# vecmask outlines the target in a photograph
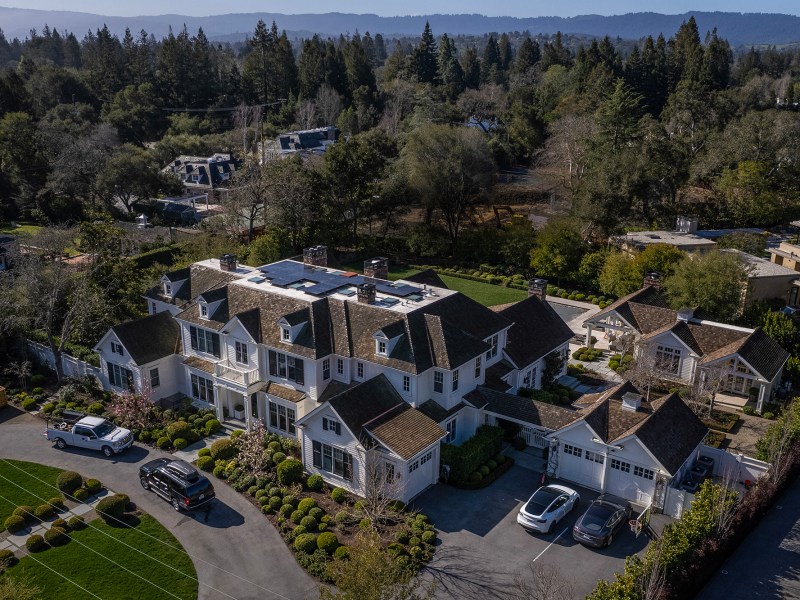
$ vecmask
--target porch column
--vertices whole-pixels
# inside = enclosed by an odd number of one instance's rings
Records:
[[[222,405],[222,401],[220,393],[223,388],[215,384],[213,385],[214,397],[215,409],[217,420],[221,423],[225,421]]]
[[[760,383],[759,388],[759,392],[756,409],[756,412],[760,415],[762,414],[764,401],[765,401],[766,391],[766,386],[762,383]]]
[[[587,331],[585,344],[587,348],[588,347],[591,348],[592,346],[591,340],[593,331],[593,324],[587,324]]]
[[[246,393],[242,395],[242,402],[244,406],[245,410],[245,417],[246,429],[249,431],[251,428],[251,418],[252,408],[250,399],[249,395]]]

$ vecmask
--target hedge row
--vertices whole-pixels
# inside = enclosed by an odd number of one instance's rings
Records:
[[[157,264],[169,266],[173,265],[178,257],[182,252],[184,248],[182,244],[174,244],[169,246],[157,248],[146,252],[141,253],[133,257],[132,260],[138,269],[145,269]]]
[[[450,444],[443,444],[441,452],[441,461],[450,467],[450,480],[456,483],[467,481],[471,473],[478,470],[480,466],[500,452],[503,438],[503,431],[500,427],[483,425],[479,427],[475,435],[460,446],[454,446]]]

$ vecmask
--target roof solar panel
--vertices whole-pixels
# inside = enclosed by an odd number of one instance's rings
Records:
[[[380,304],[382,304],[386,306],[393,306],[399,303],[400,301],[399,299],[395,298],[385,298],[380,301]]]
[[[258,284],[262,283],[266,281],[266,277],[255,276],[257,277],[252,277],[247,280],[247,281]]]
[[[352,296],[356,295],[356,291],[355,291],[351,289],[341,289],[336,291],[336,293],[338,293],[348,297],[352,297]]]

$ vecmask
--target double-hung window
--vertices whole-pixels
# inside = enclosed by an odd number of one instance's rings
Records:
[[[269,417],[270,427],[284,432],[290,434],[295,434],[295,428],[296,412],[294,408],[289,408],[269,400]]]
[[[490,350],[486,352],[486,359],[488,360],[496,356],[498,351],[499,336],[500,335],[496,334],[486,340],[491,346]]]
[[[452,372],[452,391],[456,391],[458,389],[459,385],[459,372],[457,369]]]
[[[248,365],[248,349],[247,344],[239,341],[235,341],[235,359],[238,364]]]
[[[443,393],[444,372],[436,370],[438,371],[434,371],[434,382],[433,386],[434,392],[439,393]]]
[[[364,363],[362,362],[358,362],[357,365],[357,375],[356,375],[358,379],[363,379],[364,377]]]
[[[447,432],[447,435],[444,439],[444,443],[452,443],[455,441],[457,433],[457,418],[453,418],[445,424],[445,428]]]
[[[196,351],[211,354],[218,358],[220,357],[220,353],[219,334],[203,329],[194,326],[190,326],[190,340],[191,348]]]
[[[406,375],[403,375],[402,386],[403,392],[408,393],[406,392],[410,392],[410,376]]]
[[[342,376],[344,375],[344,360],[341,358],[337,358],[336,367],[337,365],[337,375]]]
[[[325,358],[322,362],[322,377],[324,381],[330,379],[330,358]]]
[[[149,371],[150,386],[152,390],[160,386],[160,376],[158,368],[151,368]]]
[[[268,353],[270,376],[294,381],[300,385],[304,385],[304,360],[271,350]]]
[[[197,399],[210,404],[214,404],[214,396],[213,381],[197,375],[191,374],[191,380],[192,394],[193,398]]]
[[[281,330],[281,341],[289,343],[292,341],[291,338],[291,330],[287,327],[282,327]]]
[[[382,340],[378,340],[377,343],[377,353],[380,355],[384,355],[384,357],[387,353],[387,348],[386,341]]]
[[[338,448],[327,445],[317,441],[312,441],[312,458],[314,467],[331,473],[341,477],[346,480],[352,480],[352,455]]]
[[[134,390],[133,373],[131,371],[113,363],[107,363],[109,381],[112,386],[117,388],[130,390]]]
[[[475,358],[474,375],[475,379],[478,379],[480,377],[481,373],[482,358],[483,357],[479,356]]]

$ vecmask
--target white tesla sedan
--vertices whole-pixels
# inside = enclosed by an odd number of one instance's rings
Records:
[[[564,486],[552,484],[538,488],[520,510],[517,517],[517,523],[527,530],[546,534],[551,532],[558,522],[562,519],[578,505],[580,497],[577,491]]]

